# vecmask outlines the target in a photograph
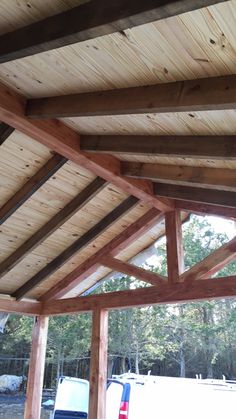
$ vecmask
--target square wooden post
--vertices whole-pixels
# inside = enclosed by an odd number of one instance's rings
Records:
[[[32,336],[32,344],[30,360],[29,368],[27,385],[26,402],[24,415],[24,419],[40,419],[41,411],[41,404],[43,383],[45,362],[46,348],[47,343],[48,321],[48,317],[43,316],[39,316],[35,318]]]
[[[168,281],[171,283],[178,282],[180,276],[184,271],[184,253],[183,248],[182,229],[181,216],[179,210],[175,210],[165,214],[166,241],[167,239],[167,257],[168,277]]]
[[[89,419],[105,419],[106,405],[106,393],[107,371],[107,358],[108,336],[108,311],[98,309],[93,311],[93,318],[92,335],[91,350],[90,373],[90,386],[89,409]]]

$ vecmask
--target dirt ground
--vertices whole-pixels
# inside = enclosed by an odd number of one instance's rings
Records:
[[[1,395],[0,393],[0,419],[23,419],[24,411],[24,406],[25,398],[24,396],[12,395]],[[46,411],[42,409],[41,419],[49,419],[50,417],[50,412]]]

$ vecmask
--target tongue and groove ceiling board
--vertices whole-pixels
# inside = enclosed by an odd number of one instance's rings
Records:
[[[230,0],[197,10],[92,39],[0,64],[0,82],[29,99],[102,91],[167,83],[236,74],[236,0]],[[200,135],[213,136],[236,135],[236,108],[227,110],[195,111],[106,116],[60,118],[63,123],[82,135],[134,135],[191,136],[196,137]],[[72,200],[95,180],[95,174],[70,161],[65,161],[57,171],[46,179],[42,185],[0,226],[0,265]],[[108,182],[91,200],[36,247],[0,279],[0,292],[12,294],[85,233],[128,198],[128,194],[112,184]],[[16,130],[0,143],[0,208],[5,204],[52,159],[55,152]],[[69,274],[150,210],[150,205],[140,201],[131,209],[52,274],[26,294],[28,298],[39,299]],[[0,0],[0,36],[7,33],[80,5],[84,1],[76,0],[55,0],[48,2],[44,0]],[[231,170],[234,177],[236,170],[236,157],[229,158],[208,156],[204,158],[182,155],[176,156],[135,153],[135,149],[132,153],[108,151],[119,160],[126,162],[209,168]],[[127,261],[152,244],[164,234],[164,224],[160,223],[140,237],[118,255],[120,260]],[[98,265],[98,269],[88,278],[69,292],[67,297],[74,297],[110,273],[110,269]],[[236,219],[233,194],[231,203],[225,214]],[[163,195],[170,194],[174,188],[167,183],[161,190]],[[214,206],[217,213],[224,215],[224,206]],[[186,207],[198,209],[197,205],[188,200]],[[203,211],[210,212],[210,206],[202,204]],[[182,213],[183,222],[188,213]],[[138,140],[134,139],[136,147],[139,147]],[[181,207],[181,200],[176,204]]]

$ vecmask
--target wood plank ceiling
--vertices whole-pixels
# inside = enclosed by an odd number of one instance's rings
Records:
[[[163,219],[166,212],[166,233],[174,239],[175,259],[179,259],[178,238],[179,221],[173,209],[236,218],[236,59],[236,39],[235,34],[236,0],[226,1],[168,2],[160,7],[155,0],[143,2],[121,0],[118,8],[109,8],[104,0],[100,1],[100,13],[90,20],[98,3],[92,1],[81,6],[81,1],[56,1],[46,4],[43,0],[17,1],[2,0],[0,7],[0,87],[0,225],[1,252],[0,257],[0,293],[10,294],[17,299],[24,297],[45,300],[78,295],[97,282],[113,269],[136,275],[152,284],[165,282],[166,278],[148,273],[127,263],[130,258],[156,241],[163,233]],[[63,26],[58,33],[60,39],[54,39],[52,32],[39,30],[39,26],[46,27],[48,22],[34,23],[67,10],[67,14],[49,21],[56,27],[65,16],[75,17],[77,26]],[[183,268],[169,265],[169,281],[182,273]],[[230,260],[235,258],[235,252],[230,246]],[[222,250],[219,258],[228,259]],[[83,12],[87,17],[87,21],[82,20]],[[182,213],[183,221],[188,213]]]

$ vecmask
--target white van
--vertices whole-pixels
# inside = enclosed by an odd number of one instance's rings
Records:
[[[145,376],[127,373],[119,376],[113,376],[107,383],[106,419],[167,419],[171,418],[180,419],[199,419],[199,417],[206,419],[221,419],[224,417],[236,417],[236,383],[222,380],[206,380],[151,376],[152,375]],[[89,381],[68,377],[61,377],[59,381],[54,410],[54,419],[87,419],[88,415],[89,395]]]
[[[132,374],[126,374],[114,377],[108,381],[106,412],[106,419],[167,419],[171,418],[180,419],[199,419],[199,417],[206,419],[221,419],[224,417],[236,417],[236,383],[228,383],[222,380],[204,380],[177,378],[167,377],[143,376]]]

